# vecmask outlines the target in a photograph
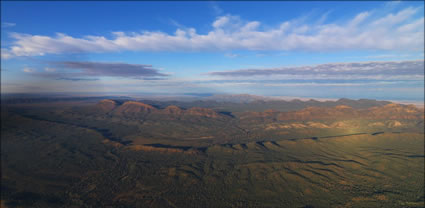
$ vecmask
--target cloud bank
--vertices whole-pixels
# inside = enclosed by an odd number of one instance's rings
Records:
[[[38,72],[33,69],[29,70],[25,67],[24,72],[30,73],[34,75],[46,78],[50,78],[58,80],[79,81],[93,81],[98,80],[99,77],[107,77],[128,78],[146,80],[158,80],[163,79],[169,75],[161,73],[150,65],[120,63],[98,62],[89,62],[67,61],[62,62],[52,62],[51,64],[55,68],[46,67],[43,72]]]
[[[94,78],[72,78],[60,77],[62,78],[58,78],[55,80],[59,80],[74,81],[96,81],[100,79]]]
[[[264,76],[275,76],[310,77],[316,78],[331,77],[341,78],[348,77],[351,79],[357,78],[376,77],[382,77],[386,78],[397,77],[403,77],[424,79],[424,60],[415,60],[413,61],[393,61],[371,62],[341,63],[332,63],[310,66],[288,67],[261,69],[243,69],[228,71],[217,71],[208,73],[208,75],[214,76],[235,78],[233,77],[246,78]]]
[[[421,8],[414,8],[410,7],[394,13],[381,14],[371,11],[362,12],[346,20],[338,20],[333,23],[325,23],[321,21],[310,23],[297,19],[285,21],[275,27],[265,26],[260,21],[245,21],[237,16],[227,15],[218,17],[211,24],[211,30],[205,34],[198,33],[195,28],[178,28],[173,35],[158,31],[146,31],[138,33],[113,32],[111,38],[103,36],[94,36],[74,37],[61,33],[51,36],[11,33],[11,37],[14,41],[9,48],[2,48],[2,58],[6,59],[18,56],[41,56],[47,54],[80,53],[84,52],[91,53],[126,51],[222,51],[239,50],[262,51],[289,51],[293,50],[304,51],[329,51],[352,50],[424,51],[424,17],[416,17],[418,12]]]
[[[56,65],[60,67],[68,69],[81,70],[80,74],[86,76],[99,76],[118,77],[137,78],[146,77],[167,76],[167,75],[159,72],[150,65],[135,64],[119,63],[92,62],[84,62],[68,61],[63,62],[57,62]]]

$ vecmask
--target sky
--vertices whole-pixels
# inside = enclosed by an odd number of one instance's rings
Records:
[[[197,1],[175,2],[120,2],[116,1],[70,2],[1,1],[1,93],[84,93],[105,94],[109,93],[175,95],[199,93],[224,94],[247,94],[309,98],[338,98],[419,101],[424,101],[424,1],[350,2],[285,2]]]

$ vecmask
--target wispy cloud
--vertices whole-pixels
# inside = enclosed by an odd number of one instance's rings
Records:
[[[217,15],[222,15],[223,13],[223,9],[219,6],[217,2],[213,1],[210,1],[209,3],[210,7],[212,10],[214,14],[214,15],[219,16]]]
[[[204,34],[198,33],[195,28],[178,28],[173,35],[158,31],[148,31],[136,33],[113,32],[113,39],[103,36],[93,36],[75,37],[60,33],[55,36],[48,36],[12,33],[11,38],[15,39],[10,48],[2,49],[2,58],[6,59],[15,56],[38,56],[48,54],[91,52],[142,51],[223,51],[240,50],[263,51],[332,51],[369,49],[374,50],[401,51],[424,51],[424,17],[415,17],[420,8],[409,7],[397,12],[384,14],[367,11],[362,12],[347,20],[337,20],[333,23],[327,23],[321,22],[309,23],[303,18],[284,21],[278,27],[262,26],[266,24],[258,21],[246,21],[237,16],[227,15],[218,17],[211,24],[211,30]]]
[[[33,68],[25,67],[22,71],[26,73],[32,73],[36,71],[33,69]]]
[[[3,22],[2,24],[1,22],[1,27],[4,28],[12,27],[16,26],[16,23],[7,22]]]
[[[239,54],[231,53],[226,53],[225,56],[229,58],[235,58],[239,56]]]
[[[2,48],[1,51],[1,59],[9,59],[13,57],[15,55],[11,53],[8,49]]]
[[[59,80],[74,81],[96,81],[100,79],[94,78],[72,78],[60,77],[62,78],[58,78],[55,80]]]
[[[417,76],[422,77],[424,76],[424,60],[417,60],[413,61],[398,61],[368,62],[346,63],[332,63],[309,66],[289,67],[258,69],[243,69],[227,71],[219,71],[207,73],[212,76],[229,77],[247,77],[270,76],[282,75],[297,76],[302,76],[327,77],[346,77],[348,76],[352,79],[358,77],[365,77],[370,76],[374,77],[379,76],[408,76],[413,77]]]
[[[367,56],[364,58],[371,59],[391,59],[393,60],[399,58],[405,58],[420,57],[420,54],[379,54],[377,55],[373,55]]]
[[[56,72],[56,69],[54,68],[46,67],[43,69],[47,72]]]
[[[312,82],[310,83],[278,83],[264,84],[264,86],[271,87],[320,87],[340,87],[345,86],[343,87],[358,86],[367,86],[374,85],[372,86],[383,85],[396,85],[400,83],[388,82],[383,82],[363,83],[354,83],[350,82],[344,83],[322,83]]]

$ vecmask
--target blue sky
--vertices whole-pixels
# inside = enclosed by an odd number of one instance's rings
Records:
[[[244,93],[273,96],[328,98],[366,98],[420,101],[424,99],[424,2],[305,2],[102,2],[2,2],[1,15],[2,93],[79,92],[102,93],[144,93],[173,94],[196,93]]]

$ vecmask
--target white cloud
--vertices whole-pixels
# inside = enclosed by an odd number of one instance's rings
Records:
[[[416,28],[418,28],[422,27],[423,29],[424,23],[424,17],[421,18],[411,23],[407,24],[405,24],[401,26],[398,28],[397,29],[398,32],[402,33],[411,31],[415,29]]]
[[[12,33],[11,37],[15,40],[10,48],[2,49],[2,58],[6,59],[15,56],[38,56],[48,54],[91,52],[97,53],[104,52],[131,51],[223,51],[240,50],[263,51],[289,51],[293,50],[306,51],[374,50],[401,51],[424,51],[424,18],[414,18],[419,9],[409,7],[398,12],[372,15],[369,11],[362,12],[345,21],[335,21],[339,23],[327,24],[321,22],[313,24],[306,23],[303,18],[283,22],[277,27],[261,27],[262,23],[255,21],[244,21],[240,17],[228,15],[219,17],[211,24],[212,30],[204,34],[200,34],[193,28],[180,28],[173,34],[155,31],[146,31],[138,33],[113,32],[113,39],[102,36],[94,36],[74,37],[64,34],[58,33],[54,36],[47,36]]]
[[[406,20],[416,14],[419,9],[420,8],[408,8],[401,11],[396,14],[388,14],[388,15],[384,17],[379,19],[372,22],[372,26],[390,26],[398,24]]]
[[[350,26],[355,26],[359,24],[365,20],[370,14],[369,12],[363,12],[359,14],[352,20],[351,19]]]
[[[223,26],[229,22],[229,17],[225,16],[221,16],[223,17],[216,18],[218,19],[212,24],[214,28],[219,28]]]

